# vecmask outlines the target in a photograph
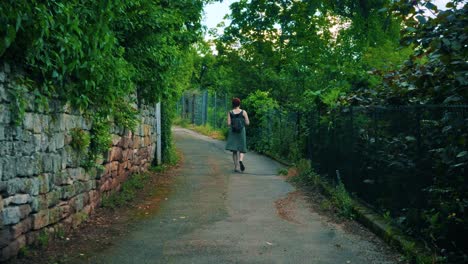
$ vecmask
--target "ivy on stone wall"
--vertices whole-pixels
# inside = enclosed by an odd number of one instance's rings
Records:
[[[92,121],[100,133],[91,135],[91,149],[102,151],[109,135],[109,131],[101,131],[109,120],[114,120],[117,125],[132,129],[137,123],[134,106],[139,98],[139,103],[152,104],[162,100],[168,100],[170,104],[188,83],[189,71],[180,71],[180,69],[190,69],[191,61],[186,59],[193,43],[199,39],[201,13],[204,0],[159,1],[141,0],[128,1],[86,0],[73,0],[67,1],[49,0],[45,1],[7,0],[0,2],[0,60],[8,62],[14,67],[25,72],[23,79],[34,81],[26,87],[44,102],[51,98],[58,98],[86,112],[91,116],[100,116]],[[17,120],[21,120],[24,108],[20,98],[16,106]],[[138,91],[138,97],[133,96]]]

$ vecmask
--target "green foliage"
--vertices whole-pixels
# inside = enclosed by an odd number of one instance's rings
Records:
[[[50,236],[48,232],[44,230],[40,232],[38,237],[37,238],[37,246],[42,249],[46,248],[49,244],[50,240]]]
[[[139,122],[137,118],[138,110],[131,105],[126,103],[120,103],[120,107],[118,107],[119,111],[114,112],[114,124],[131,130],[134,131],[136,127],[137,127]]]
[[[25,114],[26,103],[25,95],[27,91],[26,87],[25,87],[21,85],[16,85],[9,89],[9,90],[11,94],[11,98],[13,98],[13,101],[11,105],[10,103],[10,109],[12,113],[12,119],[15,125],[20,125],[23,119]]]
[[[134,200],[138,191],[144,188],[145,184],[149,181],[151,175],[147,174],[136,174],[131,176],[122,184],[120,192],[115,192],[102,199],[102,206],[104,207],[113,209],[125,206],[128,206],[129,203]]]
[[[402,69],[387,77],[385,84],[393,90],[393,94],[399,97],[400,102],[423,103],[441,103],[448,104],[468,102],[468,92],[466,88],[468,81],[466,70],[468,66],[466,48],[463,48],[466,43],[467,34],[464,29],[468,19],[468,4],[457,1],[450,1],[447,5],[448,9],[440,12],[435,5],[425,1],[414,1],[410,3],[406,1],[397,1],[392,8],[404,19],[405,24],[401,41],[402,45],[413,47],[414,52]],[[423,17],[424,9],[428,9],[435,14],[435,17]]]
[[[168,168],[168,166],[166,165],[159,165],[157,166],[151,166],[149,169],[150,172],[160,173],[165,172]]]
[[[30,90],[39,98],[55,98],[70,102],[73,106],[98,117],[97,128],[93,129],[91,135],[91,149],[96,154],[106,150],[108,129],[103,128],[108,120],[114,120],[116,124],[133,130],[137,123],[135,116],[136,112],[133,106],[136,102],[132,99],[137,91],[139,103],[152,104],[161,101],[171,105],[189,82],[193,63],[191,59],[192,45],[200,38],[201,32],[200,22],[203,0],[189,1],[152,1],[148,0],[128,1],[84,1],[74,0],[65,2],[56,0],[38,1],[20,1],[1,1],[0,6],[0,58],[17,68],[23,68],[35,83]],[[16,102],[13,106],[16,114],[15,120],[21,120],[24,110],[24,91],[15,91]],[[170,133],[170,118],[163,132]]]
[[[340,180],[334,188],[319,175],[315,172],[311,165],[310,160],[305,159],[301,159],[294,165],[297,170],[297,176],[293,177],[292,181],[300,185],[317,187],[319,191],[320,190],[324,190],[330,195],[330,199],[321,204],[321,207],[328,209],[332,207],[332,205],[338,209],[339,215],[348,218],[352,219],[355,217],[354,210],[354,204],[353,199],[345,188],[344,184]]]
[[[91,130],[91,139],[90,146],[91,152],[95,155],[103,154],[107,152],[110,148],[112,143],[110,132],[110,121],[103,117],[96,116],[93,117],[93,126]]]
[[[18,253],[18,257],[21,258],[30,256],[31,252],[29,247],[25,246],[21,248],[20,248]]]
[[[341,215],[347,218],[351,218],[352,220],[355,216],[354,211],[354,205],[353,200],[350,195],[341,181],[339,181],[337,187],[336,185],[335,190],[333,193],[333,199],[334,203],[338,206],[340,214]]]
[[[282,168],[278,170],[278,175],[286,176],[288,173],[288,169],[284,168]]]
[[[85,153],[88,149],[90,145],[91,141],[90,135],[85,131],[83,129],[77,128],[73,128],[70,133],[71,138],[72,136],[71,146],[76,150],[81,153]]]

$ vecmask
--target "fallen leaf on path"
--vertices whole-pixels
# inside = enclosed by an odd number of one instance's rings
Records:
[[[267,242],[266,243],[271,246],[272,244],[273,246],[273,243]]]

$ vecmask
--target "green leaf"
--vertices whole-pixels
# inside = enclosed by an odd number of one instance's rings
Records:
[[[378,13],[383,13],[388,11],[388,8],[382,8],[378,10]]]
[[[8,48],[15,39],[16,35],[16,30],[11,25],[7,25],[7,33],[4,40],[5,46],[5,48]]]
[[[438,10],[437,6],[431,3],[432,2],[427,2],[425,5],[427,8],[432,10],[436,11]]]
[[[53,70],[52,74],[52,78],[58,78],[59,76],[58,72],[55,70]]]
[[[421,24],[425,24],[427,21],[425,17],[421,15],[417,15],[416,18],[419,22]]]
[[[468,151],[463,151],[459,153],[458,153],[456,157],[459,158],[460,158],[464,157],[468,155]]]

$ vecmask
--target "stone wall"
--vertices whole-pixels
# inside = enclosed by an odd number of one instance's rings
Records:
[[[11,105],[17,100],[11,93],[16,84],[11,81],[11,71],[8,65],[0,65],[0,260],[5,260],[17,254],[22,247],[35,243],[42,232],[54,232],[76,227],[100,204],[101,198],[107,192],[119,189],[121,184],[133,173],[145,171],[150,165],[153,159],[157,141],[155,107],[142,107],[139,112],[140,123],[134,132],[116,127],[112,128],[112,147],[105,157],[99,162],[102,167],[85,170],[82,166],[83,155],[71,146],[72,138],[70,133],[72,129],[89,132],[93,124],[78,111],[57,101],[50,100],[48,109],[36,105],[34,96],[30,94],[25,95],[26,111],[20,123],[14,125]]]

